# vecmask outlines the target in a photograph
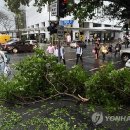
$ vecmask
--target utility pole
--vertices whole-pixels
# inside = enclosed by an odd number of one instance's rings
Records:
[[[63,37],[64,33],[62,33],[64,26],[63,29],[61,25],[61,29],[59,24],[60,18],[64,18],[67,12],[67,4],[68,0],[57,0],[57,8],[58,6],[57,11],[57,21],[58,25],[59,25],[57,30],[58,44],[58,59],[59,63],[61,59],[60,60],[61,56],[60,51],[60,45],[61,47],[60,43],[60,39]]]

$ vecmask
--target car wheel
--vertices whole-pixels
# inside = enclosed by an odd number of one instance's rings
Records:
[[[123,54],[121,57],[121,58],[123,62],[127,62],[130,58],[130,55],[128,54]]]
[[[12,52],[14,53],[18,53],[18,49],[17,48],[13,48]]]

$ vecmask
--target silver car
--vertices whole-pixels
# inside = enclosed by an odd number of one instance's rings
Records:
[[[71,49],[72,48],[76,48],[78,44],[80,47],[86,48],[86,46],[85,42],[79,41],[72,41],[70,44]]]

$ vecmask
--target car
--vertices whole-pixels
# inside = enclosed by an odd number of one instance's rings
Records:
[[[3,51],[7,51],[8,53],[12,53],[25,52],[33,52],[36,47],[37,49],[37,47],[34,43],[34,45],[27,42],[19,41],[12,41],[14,42],[10,42],[2,45],[3,49]]]
[[[38,45],[38,44],[37,40],[26,40],[25,43],[33,44],[34,45]]]
[[[123,62],[127,62],[130,58],[130,48],[124,48],[126,49],[121,49],[120,51],[120,55],[121,59]]]
[[[77,47],[77,43],[80,47],[86,48],[86,44],[84,42],[80,41],[72,41],[70,44],[71,49],[72,48],[76,48]]]
[[[125,67],[126,67],[130,68],[130,59],[125,63]]]

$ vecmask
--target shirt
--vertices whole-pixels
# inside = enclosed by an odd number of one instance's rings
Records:
[[[82,55],[82,48],[81,47],[77,47],[76,52],[76,54],[78,54]]]
[[[63,59],[64,53],[65,55],[64,48],[64,47],[60,47],[60,55]],[[57,58],[58,56],[58,48],[56,48],[54,52],[54,54]]]
[[[48,46],[47,50],[46,50],[49,54],[53,54],[54,52],[54,46]]]

